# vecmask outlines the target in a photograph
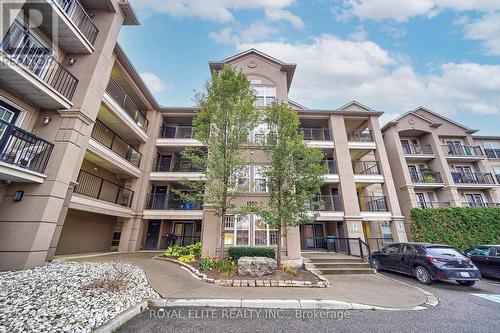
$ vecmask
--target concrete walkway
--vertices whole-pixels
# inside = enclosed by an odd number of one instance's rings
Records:
[[[295,300],[308,299],[335,300],[391,308],[412,308],[426,302],[427,298],[424,293],[415,288],[384,277],[378,274],[372,275],[355,275],[327,276],[332,286],[328,288],[307,288],[273,287],[224,287],[211,284],[195,279],[192,275],[174,263],[151,259],[158,253],[137,253],[135,254],[119,254],[69,259],[73,261],[100,262],[123,262],[139,266],[145,270],[150,284],[163,298],[202,299],[291,299]]]

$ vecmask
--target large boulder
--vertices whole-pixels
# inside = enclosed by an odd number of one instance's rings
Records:
[[[238,275],[245,276],[258,277],[271,274],[277,269],[277,265],[276,260],[266,257],[241,257],[238,261]]]

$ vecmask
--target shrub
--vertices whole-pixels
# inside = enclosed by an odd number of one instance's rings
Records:
[[[186,255],[180,256],[177,260],[181,262],[191,262],[195,261],[195,256],[192,254],[188,254]]]
[[[201,242],[197,243],[182,247],[180,246],[174,245],[166,249],[164,253],[165,256],[179,257],[188,255],[192,255],[196,257],[202,256],[201,255],[201,250],[202,246]]]
[[[292,267],[291,266],[287,264],[283,264],[282,266],[282,270],[291,276],[297,276],[298,274],[297,270]]]
[[[209,271],[214,269],[215,267],[215,260],[211,258],[202,258],[199,263],[199,270],[202,271]]]
[[[237,271],[237,266],[233,260],[229,259],[214,259],[214,270],[226,276],[234,275]]]
[[[411,217],[414,223],[412,225],[412,235],[415,241],[447,244],[452,246],[459,251],[463,251],[467,248],[481,244],[498,244],[500,241],[500,209],[489,207],[450,207],[448,208],[426,209],[415,208],[411,212]]]
[[[270,258],[275,259],[275,253],[274,249],[270,248],[250,247],[232,247],[228,249],[229,256],[234,260],[232,261],[237,262],[240,257],[266,257]]]
[[[104,276],[93,281],[86,288],[98,289],[102,289],[108,292],[118,292],[123,290],[127,288],[129,279],[132,274],[131,266],[128,266],[116,263],[113,263],[112,266],[113,267],[112,271],[104,275]]]

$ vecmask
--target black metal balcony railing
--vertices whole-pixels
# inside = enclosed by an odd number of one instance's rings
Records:
[[[40,173],[44,173],[53,149],[53,144],[30,133],[7,122],[0,119],[0,161]]]
[[[462,204],[463,206],[476,207],[500,207],[500,203],[495,203],[477,202],[463,202]]]
[[[107,86],[106,91],[123,109],[137,124],[140,127],[146,132],[148,128],[149,123],[145,115],[141,112],[137,106],[124,90],[118,84],[113,78],[110,78]]]
[[[154,159],[152,168],[153,168],[152,172],[203,172],[203,170],[199,168],[195,168],[190,160],[186,159],[178,158],[161,157]]]
[[[487,157],[491,159],[500,159],[500,149],[484,149],[484,151]]]
[[[417,201],[417,207],[420,208],[424,209],[429,208],[435,208],[448,207],[450,206],[450,202],[446,202],[428,201],[424,201],[426,202],[421,201]]]
[[[378,161],[354,161],[352,162],[354,174],[365,175],[379,175],[381,174],[380,170],[379,163]]]
[[[101,121],[97,120],[94,126],[91,136],[93,138],[125,159],[139,168],[142,157],[142,154],[136,149],[130,145],[123,139],[117,134],[103,123]]]
[[[160,130],[160,138],[183,139],[190,139],[195,138],[194,131],[194,127],[192,126],[173,126],[163,125]]]
[[[380,212],[388,211],[387,203],[386,201],[386,197],[384,196],[368,196],[364,197],[361,197],[359,201],[360,201],[360,207],[361,211]]]
[[[318,195],[316,199],[317,202],[315,204],[317,210],[320,211],[343,211],[341,200],[339,195]]]
[[[203,210],[203,204],[201,201],[193,202],[188,202],[180,199],[174,195],[171,195],[163,193],[151,193],[147,202],[146,209],[163,210]]]
[[[432,155],[433,153],[432,147],[429,145],[409,144],[403,143],[402,145],[404,153],[407,155]]]
[[[357,129],[359,130],[352,130],[347,133],[349,143],[350,142],[373,142],[374,140],[372,130],[367,129],[361,130]]]
[[[455,183],[460,184],[495,184],[494,178],[493,178],[492,174],[488,173],[468,173],[456,172],[452,172],[452,176]]]
[[[329,129],[317,128],[301,128],[301,130],[304,136],[304,140],[309,141],[332,141],[332,137],[331,132]]]
[[[200,242],[200,236],[183,236],[171,234],[162,237],[164,241],[165,245],[163,248],[165,248],[176,245],[179,246],[186,246]]]
[[[18,21],[14,21],[12,25],[1,43],[0,48],[10,59],[14,63],[22,67],[43,82],[55,90],[69,100],[72,99],[78,84],[78,79],[57,61],[52,55],[52,50],[50,50],[33,37],[29,29],[25,27]]]
[[[82,195],[127,207],[130,207],[134,196],[134,191],[128,189],[120,185],[113,183],[93,174],[89,173],[81,169],[77,180],[78,184],[75,188],[74,192]]]
[[[442,183],[443,181],[440,173],[438,172],[422,170],[414,171],[415,170],[410,170],[410,177],[412,182],[415,183],[424,183],[429,184],[438,183]]]
[[[335,160],[325,160],[321,162],[324,163],[326,163],[328,167],[328,174],[338,174],[338,172],[337,165]]]
[[[480,146],[460,145],[442,145],[443,150],[447,156],[472,156],[470,157],[478,156],[480,157],[485,156],[484,155]]]
[[[70,19],[78,28],[89,42],[93,45],[97,37],[99,31],[93,22],[91,18],[81,3],[77,0],[55,0],[54,2],[60,6]]]

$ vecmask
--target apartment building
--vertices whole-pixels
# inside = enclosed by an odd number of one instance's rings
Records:
[[[406,241],[406,236],[401,213],[378,120],[381,114],[357,102],[352,102],[337,109],[327,110],[316,110],[308,109],[288,99],[288,92],[292,84],[296,65],[284,63],[256,50],[249,50],[219,62],[209,62],[211,73],[220,70],[225,63],[234,66],[245,72],[256,92],[256,106],[262,108],[276,101],[289,103],[297,112],[300,118],[302,130],[309,145],[323,149],[329,172],[325,177],[325,183],[317,197],[321,203],[317,219],[314,223],[298,227],[289,228],[283,254],[287,261],[300,261],[302,250],[326,248],[325,237],[332,236],[339,238],[360,238],[367,242],[378,242],[380,247],[383,238],[387,241]],[[164,108],[159,111],[160,115],[158,126],[160,130],[156,143],[156,156],[150,176],[150,192],[143,216],[145,230],[142,242],[144,249],[162,249],[173,242],[182,245],[202,240],[204,255],[215,256],[221,251],[219,243],[220,228],[224,228],[226,246],[275,246],[277,241],[276,230],[271,229],[257,216],[251,214],[247,216],[235,215],[229,216],[222,227],[212,208],[200,202],[183,202],[177,194],[183,191],[181,179],[203,180],[203,171],[194,169],[188,161],[182,158],[182,151],[187,147],[202,147],[201,143],[194,139],[192,121],[196,114],[196,108]],[[240,195],[236,202],[237,206],[266,202],[268,196],[265,169],[270,162],[261,148],[266,139],[266,126],[259,126],[251,132],[243,149],[249,163],[236,181]]]
[[[90,248],[109,251],[109,247],[90,246],[118,229],[117,219],[132,219],[136,214],[131,204],[133,191],[140,191],[140,184],[137,180],[142,173],[141,155],[148,139],[145,111],[152,110],[151,97],[130,83],[138,75],[120,60],[125,56],[115,44],[122,25],[137,25],[138,21],[128,1],[119,0],[28,0],[1,2],[2,18],[0,26],[0,269],[19,269],[33,267],[52,259],[56,253]],[[102,198],[112,198],[118,205],[108,206]]]
[[[500,142],[499,137],[473,136],[477,131],[464,126],[423,107],[418,108],[406,113],[384,126],[382,130],[387,153],[390,157],[389,161],[403,215],[406,216],[406,223],[409,223],[410,212],[413,207],[430,208],[454,206],[485,206],[500,207],[500,199],[499,175],[500,171]]]

